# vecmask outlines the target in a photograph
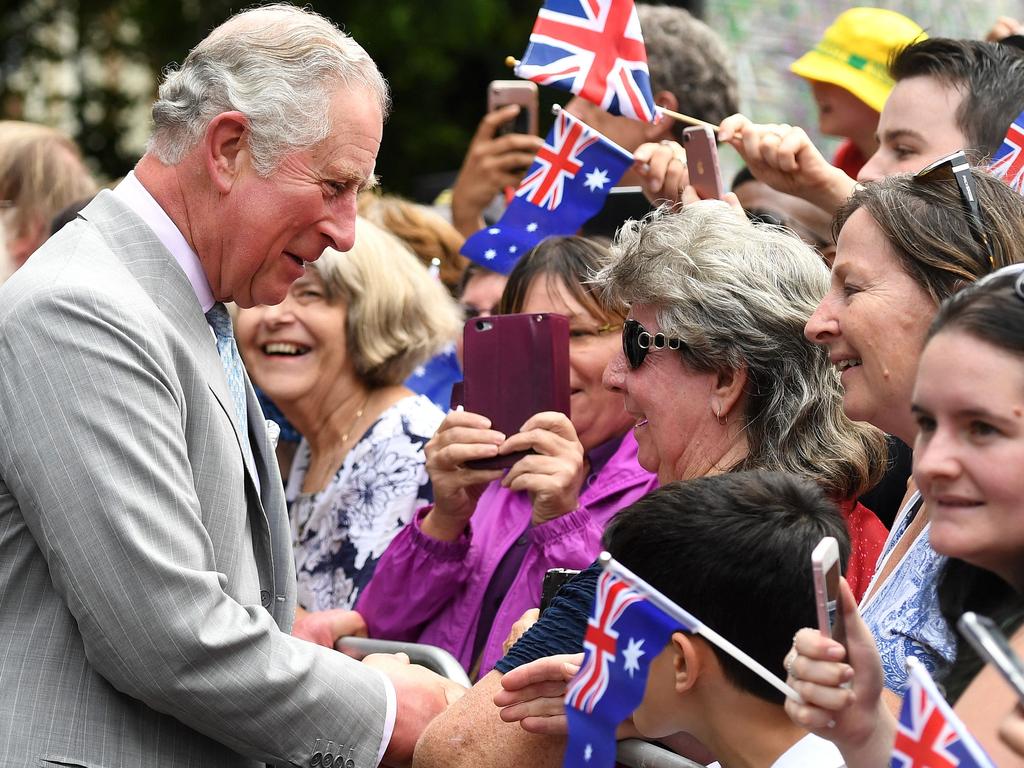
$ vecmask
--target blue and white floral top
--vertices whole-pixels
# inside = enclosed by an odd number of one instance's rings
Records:
[[[443,420],[443,413],[426,397],[421,395],[404,398],[385,411],[346,455],[342,465],[324,490],[314,493],[300,493],[311,455],[306,440],[301,441],[292,465],[286,492],[289,507],[298,586],[297,603],[308,610],[352,609],[362,588],[370,581],[377,562],[396,534],[409,522],[417,509],[433,501],[423,448]]]
[[[941,680],[956,658],[957,642],[955,634],[942,617],[939,607],[937,585],[946,558],[933,550],[929,542],[930,522],[925,526],[877,592],[873,592],[874,584],[896,545],[920,510],[922,503],[920,492],[915,492],[898,515],[880,556],[873,580],[860,607],[860,612],[874,638],[881,657],[885,688],[902,695],[907,683],[906,659],[913,655],[922,662],[935,679]]]

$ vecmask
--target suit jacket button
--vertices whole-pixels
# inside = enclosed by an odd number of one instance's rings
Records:
[[[311,756],[310,765],[311,768],[319,768],[321,765],[323,756],[321,752],[317,751]]]
[[[260,595],[262,604],[265,608],[270,606],[271,600],[271,595],[269,591],[265,590],[261,590]]]
[[[345,763],[345,768],[354,768],[355,764],[354,759],[353,761],[350,757]]]
[[[334,764],[334,757],[332,753],[329,752],[324,754],[323,758],[322,763],[323,768],[331,768]]]

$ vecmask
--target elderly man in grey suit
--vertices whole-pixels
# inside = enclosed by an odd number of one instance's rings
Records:
[[[324,18],[289,6],[272,6],[239,14],[211,33],[165,81],[153,111],[155,126],[148,152],[118,188],[101,194],[0,290],[0,766],[195,766],[367,766],[408,763],[418,733],[453,693],[438,677],[388,656],[375,668],[288,635],[294,611],[294,572],[283,495],[266,426],[238,357],[222,302],[276,303],[327,245],[345,251],[353,242],[356,192],[371,183],[388,99],[385,82],[364,50]]]

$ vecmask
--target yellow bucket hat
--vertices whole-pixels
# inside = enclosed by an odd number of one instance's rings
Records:
[[[876,111],[880,112],[894,84],[888,72],[888,62],[893,53],[911,43],[926,39],[927,35],[919,25],[900,13],[878,8],[857,7],[845,11],[828,27],[819,43],[790,66],[792,72],[807,79],[831,83],[848,91]]]

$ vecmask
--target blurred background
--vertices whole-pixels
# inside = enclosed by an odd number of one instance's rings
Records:
[[[149,128],[149,110],[163,66],[180,60],[208,31],[244,5],[219,0],[0,0],[0,118],[41,122],[60,128],[78,141],[96,175],[107,182],[127,173],[143,151]],[[514,77],[504,63],[505,55],[522,56],[541,0],[353,0],[330,2],[316,1],[305,4],[342,25],[375,59],[393,88],[394,109],[385,131],[377,169],[385,189],[427,202],[451,180],[485,106],[488,81]],[[742,110],[756,121],[782,121],[805,126],[815,139],[816,116],[807,85],[786,69],[792,61],[815,44],[828,24],[843,10],[858,4],[836,0],[700,0],[674,3],[700,16],[730,43],[740,79]],[[900,11],[914,19],[932,35],[982,38],[999,15],[1024,16],[1024,3],[1019,0],[899,0],[873,4]],[[542,87],[542,105],[565,102],[568,94]],[[832,139],[820,141],[827,154],[833,147]]]

